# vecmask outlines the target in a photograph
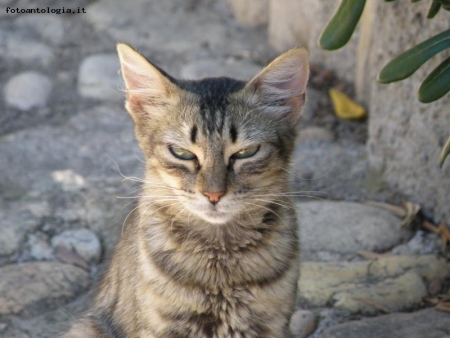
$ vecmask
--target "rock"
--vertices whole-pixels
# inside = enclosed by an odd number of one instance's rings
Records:
[[[38,13],[34,14],[30,14],[18,16],[14,23],[18,28],[36,34],[47,42],[53,44],[58,45],[62,43],[64,38],[65,28],[62,20],[59,16],[52,14],[47,14]]]
[[[355,288],[334,294],[332,298],[335,308],[345,309],[353,313],[374,314],[380,312],[395,312],[410,308],[427,296],[427,289],[421,277],[416,272],[410,271],[398,277],[393,278],[389,278],[374,285],[366,285],[359,287],[355,285]]]
[[[391,337],[426,338],[449,338],[448,329],[450,326],[450,316],[446,313],[438,312],[433,309],[427,309],[411,313],[397,313],[381,316],[374,318],[367,318],[360,320],[339,324],[331,327],[324,332],[323,338],[370,338]]]
[[[6,58],[11,58],[33,66],[44,67],[48,67],[54,59],[55,55],[52,49],[47,45],[34,39],[30,39],[28,33],[24,34],[18,34],[15,32],[5,35],[5,42],[0,45],[0,56],[4,56]]]
[[[417,101],[416,94],[421,83],[430,72],[448,57],[448,53],[439,54],[421,67],[408,79],[392,85],[381,85],[373,80],[382,67],[400,53],[448,29],[448,15],[438,15],[432,20],[422,20],[428,9],[428,4],[423,1],[412,6],[385,6],[379,2],[373,12],[375,20],[366,40],[372,41],[367,52],[367,59],[361,62],[366,64],[363,75],[366,80],[361,86],[360,91],[364,92],[370,114],[367,147],[369,163],[373,170],[378,172],[387,184],[405,195],[405,198],[420,204],[422,212],[436,223],[443,221],[450,224],[450,197],[448,193],[450,189],[450,160],[441,169],[438,164],[440,152],[449,136],[450,114],[442,113],[450,110],[450,95],[446,95],[438,101],[425,105]],[[392,35],[388,33],[394,27],[402,27],[398,34]]]
[[[354,34],[345,48],[332,52],[321,50],[318,45],[317,41],[327,22],[333,15],[338,5],[336,2],[325,0],[312,1],[306,0],[270,0],[269,11],[269,24],[268,28],[269,42],[276,50],[280,52],[293,47],[306,47],[310,54],[310,59],[319,64],[323,64],[337,72],[340,78],[343,78],[349,81],[353,81],[356,68],[356,61],[355,56],[358,50],[358,34]],[[365,21],[361,20],[360,26]]]
[[[406,255],[432,254],[437,254],[441,252],[438,239],[439,235],[435,233],[430,233],[418,230],[415,234],[413,238],[407,243],[399,245],[391,250],[391,254]]]
[[[101,245],[99,240],[95,234],[91,231],[87,229],[78,229],[74,230],[68,230],[64,231],[60,234],[55,236],[51,239],[52,246],[55,248],[63,248],[67,250],[73,250],[88,262],[96,262],[99,260],[101,253]]]
[[[441,53],[427,63],[405,81],[387,85],[380,85],[375,79],[382,68],[397,55],[430,38],[448,29],[448,17],[440,14],[432,20],[424,20],[429,4],[422,2],[405,6],[368,0],[358,26],[348,44],[341,49],[333,52],[321,50],[317,43],[318,38],[338,6],[337,2],[326,0],[271,0],[269,8],[269,41],[279,52],[295,46],[307,46],[312,61],[338,73],[338,77],[354,84],[357,98],[369,111],[367,152],[370,174],[378,177],[380,181],[417,203],[421,204],[423,213],[437,223],[443,220],[450,223],[450,198],[447,192],[450,190],[450,165],[445,165],[442,170],[438,164],[440,152],[448,137],[448,130],[445,126],[450,125],[450,115],[440,112],[450,111],[450,95],[446,95],[438,101],[425,105],[418,103],[416,96],[417,90],[425,77],[435,68],[448,57],[448,53]],[[397,29],[398,34],[391,34],[393,26]]]
[[[344,202],[305,202],[296,204],[298,220],[300,227],[302,250],[308,258],[308,253],[325,252],[344,254],[355,254],[358,250],[379,251],[387,250],[411,237],[411,232],[400,228],[400,220],[387,211],[371,206],[356,203]]]
[[[45,309],[49,309],[62,304],[71,299],[76,295],[87,287],[89,283],[89,278],[87,272],[73,266],[54,262],[34,262],[30,263],[26,263],[10,265],[0,268],[0,274],[2,277],[0,280],[0,315],[23,313],[30,314],[41,313]]]
[[[391,310],[409,309],[414,302],[423,298],[426,294],[425,282],[438,278],[444,278],[450,275],[450,271],[446,266],[444,261],[439,259],[432,255],[425,256],[392,256],[373,261],[333,263],[303,262],[301,270],[301,276],[299,281],[300,299],[315,306],[323,306],[333,301],[335,306],[355,312],[364,312],[373,313],[377,311],[375,306],[366,306],[368,302]],[[355,297],[364,300],[355,303]]]
[[[120,76],[118,72],[120,68],[118,57],[116,54],[96,54],[88,57],[83,60],[78,71],[78,90],[81,96],[83,97],[102,100],[108,100],[119,101],[124,100],[124,95],[120,93],[119,88],[124,88]]]
[[[59,170],[57,171],[53,171],[51,175],[54,181],[60,183],[63,188],[63,190],[69,191],[74,190],[78,190],[84,187],[86,183],[83,177],[79,175],[71,170]]]
[[[361,200],[368,198],[365,196],[377,196],[381,199],[387,191],[380,182],[378,174],[372,172],[368,167],[365,147],[364,145],[354,144],[347,146],[336,143],[321,142],[311,143],[312,142],[304,143],[299,137],[292,159],[291,171],[292,189],[296,191],[318,192],[318,196],[334,199]]]
[[[228,60],[213,58],[215,59],[204,59],[192,62],[183,67],[181,71],[180,77],[187,79],[199,79],[207,77],[217,77],[224,76],[244,80],[249,80],[261,70],[261,67],[246,60],[226,59]]]
[[[46,105],[52,89],[52,81],[46,76],[37,72],[30,71],[18,74],[10,79],[5,86],[4,91],[4,97],[7,104],[20,110],[25,111],[38,107],[43,107]]]
[[[290,325],[290,331],[294,338],[306,338],[315,330],[316,326],[316,317],[312,311],[304,310],[300,309],[295,312],[291,318]]]
[[[86,181],[91,178],[107,180],[113,178],[118,186],[122,178],[117,169],[128,176],[141,176],[143,165],[138,158],[140,152],[134,137],[133,124],[131,119],[124,109],[116,105],[95,107],[77,114],[62,126],[53,126],[41,125],[31,129],[14,133],[2,139],[0,143],[0,173],[0,190],[4,191],[14,183],[10,190],[35,190],[39,191],[53,189],[61,187],[60,183],[56,184],[51,174],[55,171],[70,170],[80,176]]]
[[[48,238],[44,233],[38,232],[37,234],[29,234],[27,244],[29,248],[31,257],[37,260],[51,260],[54,258],[53,254],[53,250],[48,243]]]
[[[307,86],[306,93],[306,101],[301,113],[302,119],[308,121],[312,121],[316,115],[322,101],[329,100],[326,93]]]
[[[333,141],[334,140],[334,136],[332,132],[324,128],[320,127],[316,127],[312,126],[314,127],[308,127],[304,129],[302,129],[298,132],[297,141],[297,142],[301,143],[308,142],[324,142],[329,143]]]
[[[125,41],[133,46],[151,46],[151,50],[164,53],[164,59],[170,58],[170,55],[192,55],[203,49],[224,54],[233,55],[239,51],[254,49],[256,44],[249,46],[244,37],[249,33],[235,29],[231,32],[229,27],[217,23],[224,21],[227,14],[213,10],[209,5],[201,2],[193,1],[188,2],[179,0],[166,2],[142,0],[135,0],[132,7],[120,0],[99,0],[86,7],[86,18],[99,33],[105,33],[116,41]],[[174,63],[167,63],[167,66],[174,67]],[[170,68],[165,67],[169,73],[173,73]],[[145,25],[137,25],[138,22],[145,22]]]
[[[98,234],[102,240],[103,248],[106,256],[111,254],[116,244],[120,237],[127,220],[133,219],[133,216],[129,216],[129,212],[136,207],[136,202],[130,204],[128,198],[124,203],[117,199],[117,196],[135,196],[136,192],[136,187],[129,183],[127,184],[116,182],[98,185],[93,189],[91,189],[84,195],[86,207],[86,218],[90,228]]]
[[[262,25],[267,23],[268,19],[268,12],[269,0],[251,1],[253,0],[228,0],[228,2],[234,15],[239,22],[244,25],[252,27]]]
[[[331,308],[323,308],[318,311],[317,327],[313,334],[307,338],[323,338],[323,332],[330,327],[338,324],[344,322],[354,319],[354,316],[347,311],[339,309]]]
[[[18,251],[19,251],[21,245],[25,240],[26,233],[33,231],[42,223],[42,219],[51,214],[51,209],[47,202],[33,202],[23,203],[17,202],[10,204],[7,210],[0,209],[0,219],[2,220],[1,229],[2,233],[0,237],[0,256],[10,255]]]

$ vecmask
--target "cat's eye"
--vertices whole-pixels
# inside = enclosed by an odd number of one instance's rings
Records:
[[[197,157],[191,152],[190,152],[187,150],[177,146],[172,146],[174,145],[170,146],[169,145],[169,149],[173,156],[174,156],[179,159],[184,160],[193,160]]]
[[[243,159],[248,158],[253,156],[259,151],[260,147],[259,145],[254,145],[256,146],[252,146],[245,148],[234,154],[233,155],[232,157],[236,159]]]

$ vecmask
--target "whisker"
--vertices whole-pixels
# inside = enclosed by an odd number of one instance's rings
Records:
[[[127,220],[131,214],[141,206],[141,204],[139,204],[129,212],[126,217],[124,221],[123,221],[121,233],[123,234],[124,228],[125,225]],[[149,207],[145,210],[145,211],[153,205],[157,203],[156,200],[154,203],[150,203]],[[133,203],[131,202],[126,205]],[[145,203],[142,205],[146,205]],[[141,214],[141,218],[142,220],[142,216]],[[148,202],[147,204],[149,204]]]
[[[286,206],[282,204],[272,200],[266,200],[262,199],[252,198],[252,200],[255,200],[264,202],[278,205],[284,208],[288,209],[292,209],[294,208],[290,206]]]
[[[283,223],[286,227],[287,226],[282,217],[277,213],[271,209],[264,206],[261,206],[261,205],[248,202],[244,202],[245,204],[249,204],[255,206],[260,207],[267,210],[272,213],[276,215]]]
[[[121,234],[123,235],[125,225],[127,221],[127,220],[132,213],[140,207],[138,204],[137,206],[130,211],[127,215],[123,222],[121,230]],[[130,201],[129,205],[131,203]]]
[[[158,201],[153,203],[147,207],[141,215],[140,221],[140,225],[142,225],[143,221],[145,221],[152,215],[148,215],[144,220],[143,216],[147,213],[148,209],[152,207],[155,204],[159,202],[165,202],[165,200],[161,200],[163,201]],[[155,213],[161,209],[170,207],[171,206],[178,204],[180,204],[182,203],[178,201],[178,202],[173,203],[162,206],[152,211]]]
[[[146,164],[146,161],[139,158],[134,149],[133,152],[133,153],[136,158],[137,159],[141,162],[145,164]]]
[[[243,207],[244,209],[247,213],[252,221],[253,225],[256,226],[256,224],[251,214],[248,209],[244,206]]]
[[[162,197],[172,197],[176,198],[180,196],[176,195],[138,195],[136,196],[116,196],[116,198],[121,199],[130,199],[145,198]]]
[[[181,213],[185,212],[187,210],[183,208],[183,209],[171,217],[171,220],[170,231],[173,232],[173,224],[177,216]]]

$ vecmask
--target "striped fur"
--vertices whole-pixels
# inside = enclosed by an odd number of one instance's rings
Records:
[[[88,338],[92,337],[129,338],[288,338],[289,320],[295,305],[299,267],[299,245],[295,212],[288,195],[287,169],[294,144],[296,124],[303,104],[308,72],[307,54],[302,50],[292,50],[282,55],[247,83],[226,78],[206,79],[199,81],[182,81],[174,79],[147,61],[139,54],[126,45],[118,45],[127,95],[127,109],[135,121],[137,138],[147,160],[147,168],[138,207],[131,217],[115,250],[111,264],[99,287],[93,307],[85,317],[74,325],[64,338]],[[189,160],[178,158],[173,154],[173,146],[184,149],[195,156]],[[237,156],[245,149],[254,149],[250,157],[244,158]]]

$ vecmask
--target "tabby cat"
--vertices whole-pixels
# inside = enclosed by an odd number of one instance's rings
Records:
[[[304,101],[309,70],[307,52],[302,49],[293,49],[278,57],[250,81],[245,82],[223,77],[191,81],[174,79],[127,45],[118,44],[122,75],[126,86],[126,108],[134,121],[137,140],[147,160],[145,176],[136,216],[126,228],[117,246],[110,266],[100,285],[92,308],[85,318],[75,324],[64,338],[112,337],[117,338],[289,338],[289,321],[295,306],[299,268],[299,245],[295,212],[289,197],[287,169],[294,145],[297,124]]]

